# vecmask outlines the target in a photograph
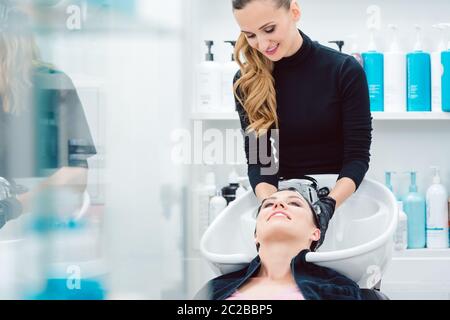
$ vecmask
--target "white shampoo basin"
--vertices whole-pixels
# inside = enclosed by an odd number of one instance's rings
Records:
[[[362,288],[372,288],[381,278],[392,256],[393,235],[397,226],[398,214],[397,202],[391,191],[382,184],[370,179],[364,179],[357,191],[337,209],[329,226],[324,243],[317,252],[309,252],[306,256],[306,260],[321,266],[331,268],[355,281]],[[255,217],[259,202],[251,189],[245,195],[231,203],[213,222],[206,231],[201,240],[201,252],[213,269],[218,275],[238,270],[250,262],[257,254],[253,237],[256,222]],[[336,182],[338,175],[312,175],[318,182],[320,188],[327,186],[332,189]]]

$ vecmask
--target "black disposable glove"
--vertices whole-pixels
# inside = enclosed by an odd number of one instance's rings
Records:
[[[313,204],[313,208],[315,212],[316,223],[320,230],[321,234],[319,241],[313,243],[313,251],[317,250],[321,246],[324,241],[326,232],[328,228],[329,222],[333,216],[334,212],[335,212],[336,202],[334,199],[328,196],[321,197],[320,199]]]
[[[18,218],[22,213],[22,206],[20,202],[14,197],[11,197],[0,201],[0,229],[9,221]]]

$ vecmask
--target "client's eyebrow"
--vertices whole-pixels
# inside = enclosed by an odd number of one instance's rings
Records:
[[[291,195],[293,196],[288,196],[287,199],[293,198],[300,199],[305,205],[305,201],[302,197],[298,196],[295,196]],[[267,200],[275,200],[278,198],[274,197],[271,197],[267,198],[263,200],[261,205]]]

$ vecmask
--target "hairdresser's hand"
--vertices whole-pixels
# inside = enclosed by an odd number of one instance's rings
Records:
[[[328,196],[322,197],[312,205],[315,211],[321,233],[320,238],[316,245],[315,250],[316,250],[321,246],[324,241],[326,232],[327,231],[329,222],[333,216],[335,210],[336,204],[336,200]]]
[[[0,230],[4,225],[11,220],[18,218],[22,213],[22,206],[20,202],[14,197],[10,197],[8,198],[0,201]]]

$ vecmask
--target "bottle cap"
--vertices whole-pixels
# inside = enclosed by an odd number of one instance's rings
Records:
[[[415,27],[417,34],[416,41],[414,49],[414,51],[423,51],[423,48],[421,38],[421,33],[422,27],[420,25],[416,24]]]
[[[441,182],[440,176],[439,173],[439,167],[435,166],[431,166],[430,168],[434,171],[433,182],[433,184],[440,184]]]
[[[398,26],[394,24],[389,24],[388,28],[392,30],[393,37],[392,35],[392,42],[390,46],[390,52],[393,53],[397,53],[401,51],[398,42],[397,34],[398,30]]]

